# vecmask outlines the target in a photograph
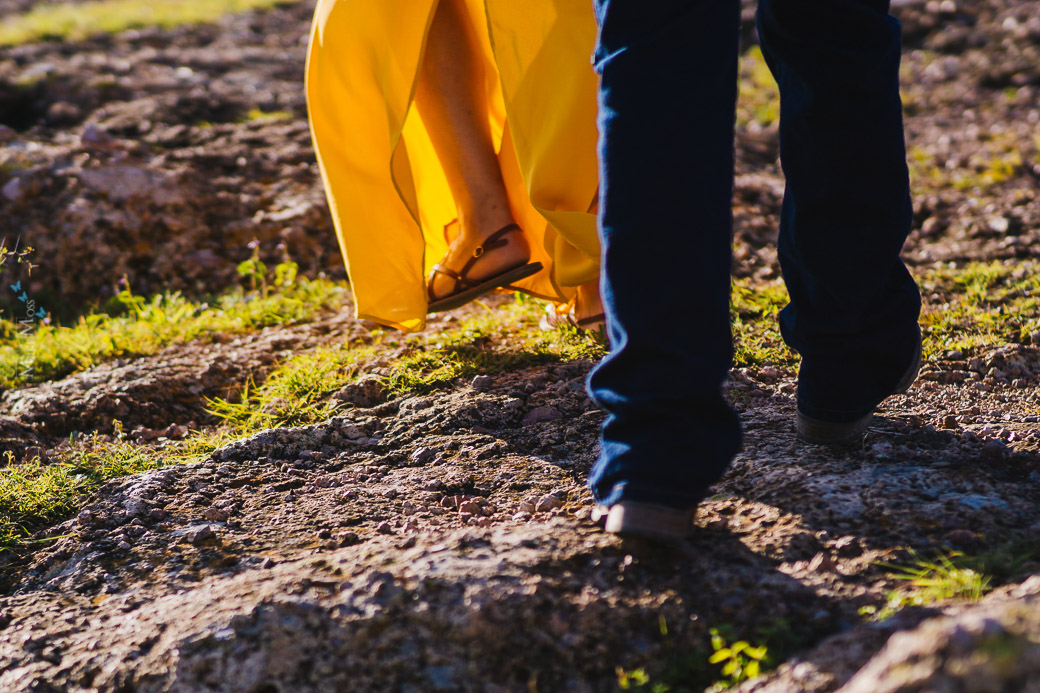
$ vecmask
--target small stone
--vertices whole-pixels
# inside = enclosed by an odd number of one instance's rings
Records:
[[[131,498],[126,503],[124,507],[128,516],[135,517],[147,514],[149,510],[147,503],[140,498]]]
[[[511,517],[515,521],[525,521],[529,519],[530,515],[525,512],[518,512]]]
[[[472,379],[471,384],[472,387],[479,392],[486,392],[490,390],[494,380],[490,376],[484,375],[477,375]]]
[[[84,509],[77,515],[77,519],[78,523],[84,525],[91,524],[94,519],[94,513],[89,509]]]
[[[264,569],[268,569],[272,567],[278,563],[272,557],[266,557],[259,566]]]
[[[992,216],[987,221],[987,227],[993,232],[999,234],[1003,234],[1007,232],[1009,228],[1009,221],[1006,217],[1000,216]]]
[[[522,419],[522,423],[526,425],[562,419],[563,417],[562,413],[556,408],[549,406],[537,407],[528,412]]]
[[[381,534],[393,534],[393,529],[388,521],[383,521],[376,527],[376,531]]]
[[[530,502],[522,502],[518,507],[518,512],[521,513],[532,514],[535,510],[535,505]]]
[[[65,101],[55,101],[47,108],[46,115],[46,119],[50,125],[65,125],[75,123],[82,119],[83,115],[81,108],[75,104]]]
[[[759,371],[758,375],[760,380],[767,383],[772,383],[779,379],[781,373],[774,366],[764,366]]]
[[[335,535],[340,547],[346,547],[355,545],[362,542],[360,538],[355,532],[343,532]]]
[[[118,541],[117,547],[121,550],[128,550],[131,548],[131,544],[124,540]]]
[[[148,513],[150,518],[154,520],[159,521],[164,520],[167,514],[164,509],[158,508],[153,508]]]
[[[381,378],[373,373],[361,377],[356,381],[345,386],[333,394],[333,398],[356,406],[360,408],[369,408],[382,403],[387,399],[386,389]]]
[[[210,525],[206,524],[193,529],[186,533],[186,537],[191,544],[199,544],[214,537],[215,535]]]
[[[115,140],[108,132],[98,127],[94,124],[88,124],[80,136],[80,141],[82,145],[98,147],[104,147],[109,145]]]
[[[470,500],[471,501],[466,501],[460,504],[458,509],[460,513],[468,513],[472,515],[479,515],[481,512],[481,507],[477,502]]]
[[[25,191],[25,187],[20,177],[14,177],[6,183],[0,191],[7,200],[12,201],[18,201],[23,195]]]
[[[228,512],[211,506],[204,511],[203,515],[206,520],[213,522],[222,522],[227,520],[229,516]]]
[[[188,429],[186,426],[179,424],[171,424],[162,431],[162,436],[172,440],[179,440],[185,438],[188,433]]]
[[[535,507],[535,512],[545,512],[562,507],[562,501],[554,495],[546,495],[539,500]]]
[[[825,553],[821,552],[816,554],[807,566],[807,571],[815,573],[826,572],[837,573],[837,567],[833,560]]]
[[[945,429],[952,430],[959,428],[959,423],[957,420],[956,416],[950,415],[946,415],[942,420],[941,424],[941,428]]]
[[[420,447],[413,452],[410,458],[413,464],[420,465],[424,465],[432,461],[436,454],[434,449],[426,447]]]

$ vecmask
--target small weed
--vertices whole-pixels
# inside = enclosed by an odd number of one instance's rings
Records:
[[[763,661],[768,653],[765,646],[754,647],[745,641],[738,641],[728,645],[717,628],[710,629],[713,653],[707,661],[711,664],[722,664],[720,673],[724,678],[714,683],[704,693],[714,693],[724,690],[760,675]]]
[[[910,548],[908,552],[911,561],[909,565],[877,563],[890,570],[889,576],[906,582],[908,586],[890,592],[886,603],[881,609],[871,606],[861,607],[859,614],[879,621],[887,619],[906,606],[923,606],[954,599],[976,602],[991,589],[991,578],[963,565],[964,554],[957,552],[937,556],[934,560],[923,559]]]

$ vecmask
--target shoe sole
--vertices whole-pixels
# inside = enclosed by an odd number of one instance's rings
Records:
[[[539,262],[533,262],[518,267],[490,278],[477,286],[442,298],[427,305],[427,313],[444,312],[461,306],[483,294],[535,274],[543,269],[543,265]]]
[[[688,535],[693,526],[694,508],[677,508],[655,504],[630,501],[622,501],[610,507],[607,513],[605,529],[607,532],[630,537],[634,536],[669,543],[678,543]]]
[[[855,421],[838,423],[821,420],[805,415],[799,411],[797,415],[796,425],[797,437],[802,441],[815,444],[846,444],[859,439],[869,426],[874,415],[874,410]],[[906,393],[916,379],[920,369],[922,360],[922,344],[920,340],[917,345],[914,359],[889,396]]]

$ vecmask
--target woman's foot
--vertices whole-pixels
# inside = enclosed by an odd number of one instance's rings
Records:
[[[570,302],[558,308],[555,304],[548,304],[540,323],[541,328],[547,330],[555,329],[565,324],[581,329],[602,332],[605,326],[603,308],[598,289],[598,282],[592,282],[579,286],[575,295]]]
[[[527,264],[531,255],[529,243],[519,227],[505,233],[497,233],[514,225],[511,219],[500,226],[491,226],[482,232],[470,232],[464,223],[460,223],[460,233],[451,244],[448,251],[438,264],[450,272],[461,275],[475,283],[480,283]],[[470,287],[459,283],[453,276],[435,270],[430,273],[427,282],[430,304]],[[483,246],[493,236],[487,247]]]
[[[574,319],[577,325],[585,329],[597,329],[604,324],[605,319],[603,306],[600,298],[598,280],[579,286],[576,293],[574,311]]]

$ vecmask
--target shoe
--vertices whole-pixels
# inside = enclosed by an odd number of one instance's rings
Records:
[[[633,536],[668,543],[677,543],[682,541],[692,529],[695,507],[679,508],[657,504],[634,501],[621,501],[609,507],[599,505],[595,512],[599,519],[606,518],[605,528],[607,532],[627,537]]]
[[[845,444],[857,441],[869,426],[874,414],[872,410],[860,418],[850,422],[830,422],[805,415],[799,409],[796,423],[797,437],[805,442],[816,444]],[[910,365],[889,395],[904,394],[915,381],[921,366],[922,352],[922,341],[919,335],[915,353]]]
[[[469,278],[467,274],[476,262],[488,251],[505,245],[509,242],[501,238],[507,233],[522,230],[517,224],[513,223],[502,228],[488,236],[481,245],[474,249],[473,255],[458,273],[439,264],[434,265],[427,281],[428,313],[441,312],[456,308],[472,300],[480,295],[537,273],[544,267],[539,261],[518,265],[484,280],[476,281]],[[432,286],[432,281],[437,272],[455,280],[454,290],[449,294],[440,298],[435,297]]]

